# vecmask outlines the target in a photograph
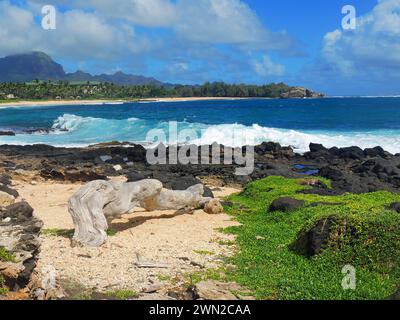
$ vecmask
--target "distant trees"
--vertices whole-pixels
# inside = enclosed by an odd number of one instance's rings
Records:
[[[255,85],[237,84],[227,84],[223,82],[207,82],[202,85],[193,86],[189,85],[165,86],[166,87],[150,85],[131,86],[116,85],[112,83],[93,83],[89,82],[81,83],[71,83],[67,81],[45,81],[35,80],[29,83],[0,83],[0,92],[4,94],[0,98],[12,93],[17,99],[54,99],[57,97],[64,99],[75,99],[78,97],[84,99],[134,99],[164,97],[263,97],[278,98],[283,93],[290,91],[291,87],[283,83],[275,83],[259,86]]]

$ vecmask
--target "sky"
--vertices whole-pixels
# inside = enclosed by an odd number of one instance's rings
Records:
[[[33,51],[44,51],[64,66],[67,72],[82,70],[93,74],[121,72],[151,76],[168,83],[200,84],[206,81],[224,81],[230,83],[262,84],[281,81],[293,85],[305,86],[330,95],[400,95],[400,0],[174,0],[0,0],[0,56]],[[42,9],[44,5],[52,5],[56,8],[55,30],[45,30],[42,26]],[[349,30],[341,23],[347,13],[341,13],[344,5],[353,5],[356,15],[354,28]]]

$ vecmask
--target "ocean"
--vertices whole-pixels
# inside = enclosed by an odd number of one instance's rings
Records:
[[[256,144],[266,141],[278,142],[286,146],[291,146],[299,153],[307,151],[310,142],[321,143],[327,147],[336,147],[356,146],[363,148],[379,146],[392,153],[400,153],[400,97],[372,97],[368,98],[339,98],[283,100],[279,99],[221,100],[170,102],[137,102],[131,103],[92,105],[12,107],[0,107],[0,131],[13,130],[17,136],[0,136],[0,144],[47,144],[57,146],[85,146],[96,143],[114,141],[126,141],[150,145],[161,140],[149,135],[149,131],[164,132],[166,139],[165,143],[183,143],[210,144],[215,142],[231,146],[237,146],[245,144]],[[171,130],[174,126],[175,121],[179,135],[175,136]]]

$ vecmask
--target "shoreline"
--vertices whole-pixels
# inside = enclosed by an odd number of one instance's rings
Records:
[[[184,102],[197,101],[220,100],[239,100],[262,99],[272,99],[270,98],[246,98],[224,97],[171,97],[167,98],[149,98],[133,100],[122,100],[124,99],[112,100],[101,99],[95,100],[46,100],[30,101],[0,102],[0,108],[5,107],[15,107],[22,106],[20,107],[47,106],[53,106],[76,105],[86,105],[113,104],[134,103],[149,102],[147,103],[156,102]]]

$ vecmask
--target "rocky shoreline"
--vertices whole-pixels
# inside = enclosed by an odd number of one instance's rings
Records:
[[[33,215],[33,209],[26,201],[15,201],[19,196],[18,191],[11,186],[11,181],[21,181],[33,185],[46,181],[58,183],[84,183],[92,180],[125,177],[130,181],[136,181],[148,178],[159,179],[168,189],[181,190],[200,182],[207,186],[205,195],[211,197],[217,188],[228,187],[241,188],[249,182],[271,176],[282,176],[288,178],[300,178],[318,176],[331,180],[332,189],[321,183],[312,184],[312,188],[303,192],[322,195],[339,195],[350,192],[358,194],[382,190],[398,193],[400,185],[400,154],[393,155],[379,147],[363,150],[357,147],[328,149],[319,144],[310,144],[310,151],[302,155],[295,153],[291,147],[283,147],[276,143],[263,143],[255,147],[255,170],[250,176],[235,176],[236,164],[228,165],[149,165],[146,160],[146,149],[139,145],[117,142],[96,145],[85,148],[58,148],[46,145],[18,146],[4,145],[0,147],[0,248],[10,254],[8,261],[0,261],[1,284],[14,291],[25,290],[26,297],[37,298],[46,298],[48,294],[42,286],[38,272],[34,272],[40,248],[39,236],[43,225],[42,221]],[[53,288],[53,297],[61,293],[57,288]],[[225,149],[221,146],[221,158]]]
[[[332,189],[316,188],[312,192],[323,195],[336,195],[348,192],[357,193],[363,193],[384,190],[398,193],[400,185],[400,154],[393,155],[379,147],[362,150],[358,147],[336,148],[328,149],[318,144],[310,144],[310,151],[302,155],[294,152],[292,148],[269,142],[263,143],[255,147],[255,169],[249,176],[241,176],[235,175],[235,169],[241,166],[236,164],[202,165],[161,164],[151,165],[146,161],[146,149],[140,145],[118,142],[95,145],[85,148],[59,148],[46,145],[33,145],[26,146],[4,145],[0,146],[0,172],[13,176],[23,175],[27,172],[31,172],[38,179],[73,182],[85,182],[115,176],[126,176],[130,182],[148,178],[159,179],[168,189],[183,190],[195,182],[212,180],[220,186],[243,186],[249,182],[271,176],[282,176],[288,178],[297,178],[316,175],[332,180]],[[221,145],[221,163],[224,156],[224,146]]]

